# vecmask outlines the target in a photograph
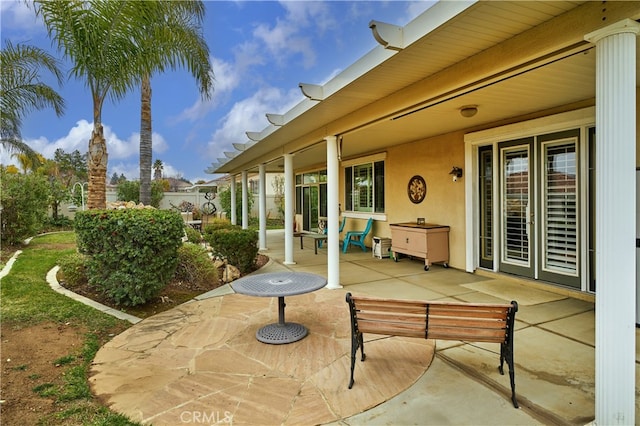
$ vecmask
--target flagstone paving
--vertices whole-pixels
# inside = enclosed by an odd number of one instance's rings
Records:
[[[102,397],[111,408],[137,421],[166,425],[195,422],[194,416],[200,419],[232,420],[234,424],[319,424],[333,422],[367,410],[391,398],[414,384],[430,365],[434,354],[434,341],[408,338],[399,345],[401,338],[377,336],[367,343],[367,361],[357,364],[355,385],[350,391],[347,386],[350,369],[350,325],[343,292],[323,289],[313,293],[287,298],[287,321],[303,323],[309,330],[309,335],[298,342],[282,345],[268,345],[256,340],[255,333],[258,328],[277,319],[277,299],[230,294],[190,303],[140,322],[115,338],[99,351],[95,359],[90,380],[94,392]]]

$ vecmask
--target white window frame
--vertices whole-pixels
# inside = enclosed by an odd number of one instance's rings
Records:
[[[349,167],[362,166],[360,165],[371,164],[373,170],[375,162],[384,161],[385,187],[383,190],[385,194],[385,212],[373,212],[375,201],[373,201],[372,210],[371,212],[367,212],[351,210],[346,210],[346,199],[347,195],[346,186],[346,181],[343,182],[344,197],[342,201],[342,215],[345,217],[361,219],[367,219],[372,216],[375,220],[386,221],[386,207],[386,184],[388,176],[387,177],[386,162],[386,152],[342,161],[341,168],[341,176],[345,177],[345,169]],[[374,186],[373,191],[375,197],[375,188]]]

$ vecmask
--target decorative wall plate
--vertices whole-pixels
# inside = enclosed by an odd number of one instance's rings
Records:
[[[419,175],[414,175],[409,181],[407,190],[409,198],[413,203],[417,204],[423,201],[426,195],[427,188],[425,180]]]

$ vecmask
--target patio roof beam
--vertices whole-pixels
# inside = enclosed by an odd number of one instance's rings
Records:
[[[404,37],[403,33],[404,31],[403,27],[398,26],[378,21],[373,20],[369,22],[369,27],[372,31],[375,40],[386,49],[398,51],[404,49]]]
[[[321,101],[325,99],[324,91],[323,86],[305,83],[298,83],[303,95],[309,99],[315,101]]]
[[[252,141],[258,142],[259,141],[262,139],[261,136],[261,132],[250,131],[246,131],[248,132],[245,132],[248,138]]]
[[[281,126],[285,124],[284,115],[278,114],[267,113],[266,116],[267,120],[272,124],[276,126]]]

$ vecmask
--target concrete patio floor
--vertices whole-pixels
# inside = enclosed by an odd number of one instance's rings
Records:
[[[287,320],[299,322],[310,328],[308,337],[289,345],[266,345],[255,341],[256,328],[277,319],[277,299],[237,295],[227,285],[177,308],[138,323],[100,349],[93,364],[91,382],[94,392],[115,410],[135,420],[158,425],[213,423],[270,425],[274,424],[391,425],[526,424],[586,424],[593,420],[595,391],[594,354],[595,312],[589,296],[489,273],[472,274],[435,265],[426,273],[421,261],[378,259],[356,248],[341,256],[340,280],[343,288],[287,298]],[[350,339],[347,306],[343,298],[346,291],[383,297],[478,302],[501,302],[515,300],[519,303],[514,346],[517,396],[521,409],[511,406],[508,375],[500,376],[497,370],[499,349],[497,345],[366,336],[373,341],[366,344],[367,361],[357,362],[354,388],[347,390]],[[301,248],[294,243],[296,265],[283,265],[284,253],[283,231],[269,231],[267,255],[273,260],[257,273],[287,270],[309,272],[326,276],[326,249]],[[640,413],[636,398],[636,419]]]

